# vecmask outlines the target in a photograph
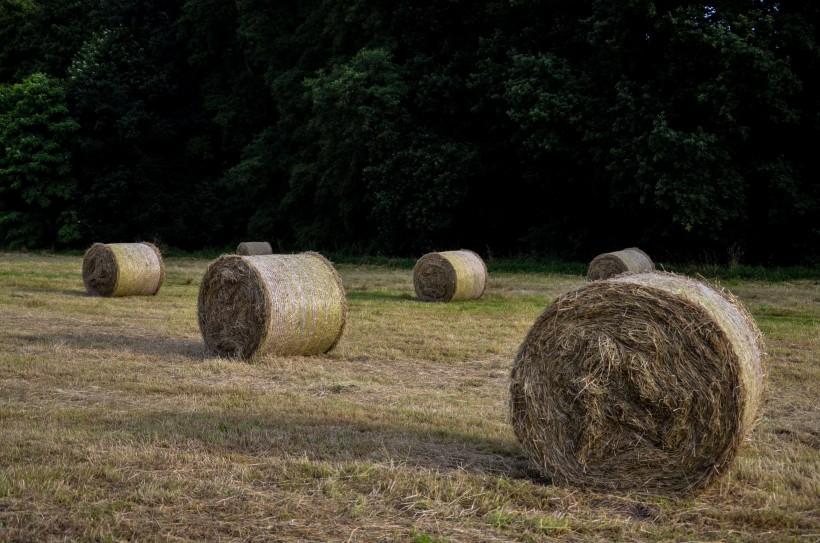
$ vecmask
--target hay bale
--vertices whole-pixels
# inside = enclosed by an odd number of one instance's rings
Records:
[[[600,254],[593,259],[589,265],[587,277],[589,281],[606,279],[625,272],[647,272],[655,270],[654,264],[648,255],[638,248],[633,247],[613,252]]]
[[[236,254],[249,256],[252,255],[263,255],[272,254],[272,248],[269,242],[265,241],[255,241],[253,242],[241,242],[237,247]]]
[[[222,356],[249,358],[257,354],[295,355],[319,354],[331,350],[341,338],[346,323],[347,307],[345,291],[340,277],[331,263],[318,253],[308,252],[294,255],[257,255],[253,256],[223,255],[209,265],[202,281],[198,298],[198,321],[206,345],[213,351]]]
[[[666,272],[624,275],[590,283],[561,296],[539,316],[523,342],[513,364],[510,387],[510,410],[513,429],[533,464],[554,483],[604,491],[619,490],[682,495],[697,492],[727,470],[741,444],[753,428],[762,401],[764,352],[762,338],[751,316],[730,293],[715,290],[695,280]]]
[[[83,259],[82,273],[84,285],[88,293],[99,296],[112,297],[143,295],[155,295],[163,284],[165,277],[163,259],[157,247],[147,242],[140,243],[117,243],[109,244],[95,243],[86,252]]]
[[[420,300],[427,301],[441,301],[445,302],[480,298],[485,290],[487,282],[487,267],[479,255],[469,250],[458,250],[456,251],[432,252],[424,255],[415,264],[413,278],[415,293]]]

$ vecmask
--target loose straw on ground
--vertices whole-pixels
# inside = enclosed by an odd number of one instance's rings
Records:
[[[758,328],[741,303],[730,294],[682,276],[659,272],[623,275],[611,279],[591,282],[558,298],[537,318],[514,360],[510,388],[510,409],[513,429],[529,457],[542,474],[558,484],[604,491],[627,491],[683,495],[697,492],[726,471],[753,427],[762,402],[764,347]]]
[[[115,243],[109,244],[95,243],[86,252],[83,259],[82,274],[85,288],[90,294],[107,297],[113,297],[143,295],[153,295],[157,293],[164,281],[165,274],[162,256],[157,247],[150,243]]]
[[[269,242],[265,241],[253,241],[251,242],[241,242],[237,247],[236,254],[249,256],[250,255],[263,255],[272,254],[272,248]]]
[[[644,272],[653,271],[655,268],[654,264],[650,258],[645,252],[638,248],[633,247],[613,252],[600,254],[593,259],[590,264],[588,269],[587,278],[591,281],[609,278],[625,272]]]
[[[485,290],[488,276],[486,265],[479,255],[469,250],[458,250],[454,251],[434,252],[423,255],[415,264],[413,275],[414,290],[418,298],[423,301],[440,301],[445,302],[480,298]]]
[[[313,355],[330,351],[341,338],[347,319],[347,305],[345,291],[340,277],[332,264],[318,253],[310,252],[292,255],[261,255],[253,256],[223,255],[209,265],[202,281],[198,299],[198,321],[206,346],[221,356],[249,358],[258,354],[293,355]]]

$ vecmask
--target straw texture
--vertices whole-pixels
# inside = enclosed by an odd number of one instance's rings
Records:
[[[259,354],[292,355],[312,355],[330,351],[341,338],[347,319],[347,301],[341,279],[331,262],[317,253],[310,252],[293,255],[258,255],[254,256],[224,255],[211,263],[207,269],[200,287],[198,302],[198,321],[206,346],[221,356],[249,358]]]
[[[734,296],[689,278],[660,272],[624,275],[587,284],[558,298],[536,320],[514,360],[510,386],[510,409],[513,429],[533,464],[555,483],[604,491],[617,490],[680,495],[696,493],[726,471],[752,429],[761,406],[764,380],[764,342],[752,318]]]
[[[82,273],[85,289],[92,295],[111,297],[143,295],[153,295],[158,292],[165,279],[165,272],[162,256],[157,247],[147,242],[140,243],[117,243],[109,244],[95,243],[86,252],[83,259]]]
[[[440,301],[445,302],[480,298],[485,290],[488,276],[486,265],[479,255],[472,251],[463,249],[454,251],[434,252],[426,254],[417,261],[413,273],[414,288],[417,298],[423,301]]]
[[[648,272],[655,269],[654,264],[648,255],[640,249],[635,247],[613,252],[600,254],[593,259],[589,265],[587,277],[590,281],[606,279],[625,272]]]
[[[265,241],[254,241],[252,242],[241,242],[237,247],[236,254],[249,256],[250,255],[263,255],[272,254],[272,248],[269,242]]]

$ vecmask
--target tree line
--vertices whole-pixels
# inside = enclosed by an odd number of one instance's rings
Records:
[[[819,47],[820,5],[810,2],[720,1],[701,6],[687,2],[528,0],[348,0],[0,0],[0,246],[11,248],[81,248],[92,242],[148,240],[185,250],[231,246],[241,240],[265,239],[280,252],[305,249],[398,256],[465,247],[486,255],[534,255],[586,260],[601,252],[637,245],[655,257],[671,260],[708,259],[784,265],[820,263],[820,189],[816,164],[820,130]]]

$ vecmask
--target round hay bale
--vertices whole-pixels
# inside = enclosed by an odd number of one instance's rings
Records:
[[[487,269],[485,263],[478,254],[469,250],[457,250],[455,251],[433,252],[424,255],[415,264],[413,275],[414,289],[419,300],[426,301],[440,301],[445,302],[480,298],[485,290],[487,282]]]
[[[237,247],[236,254],[249,256],[252,255],[263,255],[272,254],[272,248],[269,242],[265,241],[255,241],[253,242],[241,242]]]
[[[538,317],[515,357],[510,382],[510,412],[513,429],[532,463],[554,483],[604,491],[618,490],[677,495],[691,494],[707,486],[716,477],[725,472],[758,417],[763,387],[764,343],[756,325],[741,303],[727,292],[719,292],[698,281],[665,272],[626,275],[590,283],[561,296]]]
[[[198,321],[206,346],[221,356],[249,358],[257,354],[295,355],[312,355],[330,351],[341,338],[346,323],[347,307],[345,291],[340,277],[331,263],[318,253],[309,252],[293,255],[257,255],[253,256],[223,255],[209,265],[202,281],[198,298]]]
[[[625,272],[647,272],[655,270],[654,264],[648,255],[639,248],[628,248],[622,250],[613,252],[600,254],[593,259],[589,265],[587,277],[589,281],[606,279]]]
[[[147,242],[140,243],[115,243],[109,244],[95,243],[86,252],[83,259],[82,273],[84,285],[88,293],[99,296],[112,297],[143,295],[156,295],[165,279],[165,273],[163,261],[160,251],[155,245]]]

